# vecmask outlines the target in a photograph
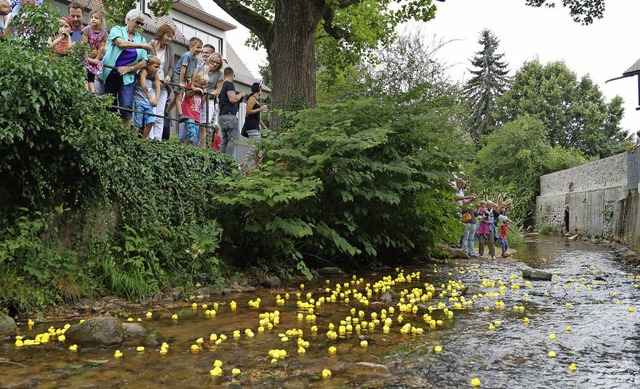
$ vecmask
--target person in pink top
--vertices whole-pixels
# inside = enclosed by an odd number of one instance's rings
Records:
[[[489,242],[490,228],[490,218],[487,210],[485,201],[480,201],[479,206],[476,212],[478,220],[478,227],[477,231],[479,244],[478,254],[483,257],[485,244]],[[491,255],[493,260],[495,255]]]

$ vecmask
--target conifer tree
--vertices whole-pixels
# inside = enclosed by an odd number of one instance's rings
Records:
[[[473,76],[465,85],[464,96],[468,99],[471,110],[468,127],[471,137],[477,142],[481,136],[489,134],[496,123],[491,114],[496,109],[496,99],[507,90],[510,80],[506,63],[502,59],[505,53],[497,54],[499,42],[498,38],[486,28],[480,34],[479,42],[483,47],[481,51],[477,52],[471,63],[475,69],[469,70]]]

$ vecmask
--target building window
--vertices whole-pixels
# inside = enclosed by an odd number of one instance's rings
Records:
[[[216,52],[223,54],[223,43],[222,39],[216,36],[207,33],[184,23],[180,22],[174,20],[176,27],[180,30],[187,41],[193,37],[197,37],[201,39],[204,44],[210,44],[214,47]]]

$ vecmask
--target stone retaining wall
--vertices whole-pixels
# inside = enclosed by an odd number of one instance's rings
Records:
[[[536,227],[548,226],[562,228],[564,224],[564,207],[569,204],[570,214],[569,226],[571,234],[585,235],[604,238],[624,238],[629,244],[632,237],[634,242],[640,242],[640,212],[638,212],[639,200],[638,196],[640,163],[640,148],[634,153],[622,153],[581,166],[542,176],[540,180],[541,193],[536,200]]]

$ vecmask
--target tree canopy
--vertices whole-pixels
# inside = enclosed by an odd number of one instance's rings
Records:
[[[499,42],[498,38],[490,30],[486,29],[481,32],[478,43],[482,46],[482,50],[477,52],[471,62],[474,69],[469,70],[473,76],[465,85],[464,94],[470,104],[471,112],[468,125],[468,130],[476,143],[483,135],[487,135],[495,124],[492,114],[496,108],[496,99],[506,91],[510,80],[507,65],[502,59],[505,55],[497,53]]]
[[[537,60],[526,63],[516,74],[514,81],[509,91],[505,92],[498,101],[501,111],[496,113],[496,119],[503,123],[514,120],[519,116],[529,116],[539,118],[548,130],[547,136],[550,144],[567,148],[574,147],[582,151],[586,156],[597,157],[605,157],[619,152],[627,135],[619,125],[623,115],[622,98],[618,96],[607,102],[598,86],[587,75],[580,78],[562,62],[554,62],[544,65]]]
[[[562,5],[569,8],[570,14],[576,22],[587,25],[592,23],[596,19],[602,18],[605,10],[605,0],[562,0]],[[530,6],[539,7],[544,6],[552,8],[556,5],[556,0],[526,0],[526,4]]]
[[[525,220],[533,215],[535,208],[535,198],[539,191],[539,179],[541,175],[586,163],[586,159],[575,149],[568,149],[560,147],[552,147],[547,141],[547,130],[543,122],[536,118],[528,116],[518,116],[515,120],[505,123],[485,138],[486,144],[477,154],[472,169],[473,183],[474,190],[480,192],[505,193],[515,202],[509,208],[509,217],[513,219]]]

